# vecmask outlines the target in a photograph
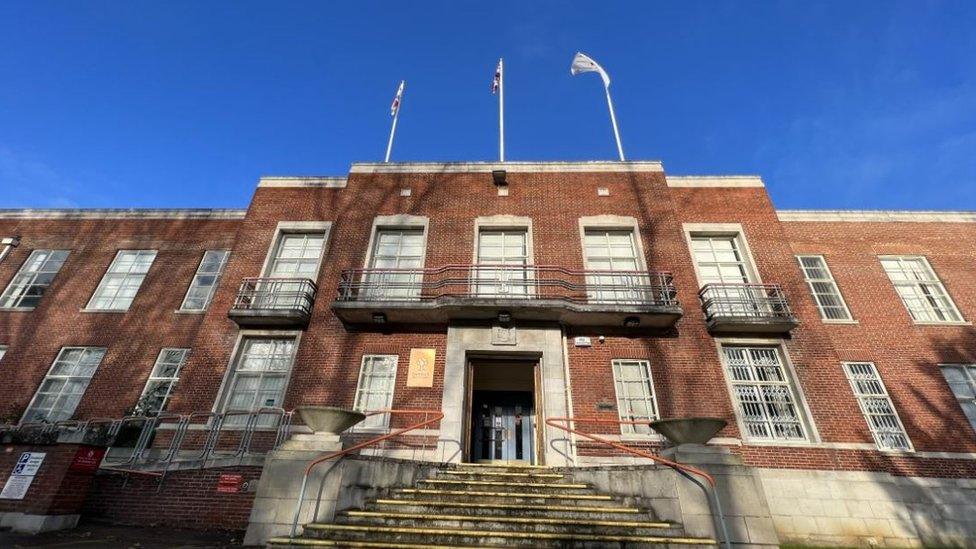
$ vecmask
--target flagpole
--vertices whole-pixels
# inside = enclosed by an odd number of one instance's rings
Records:
[[[400,109],[400,105],[398,102],[396,110],[395,110],[390,133],[384,161],[385,163],[389,162],[391,153],[394,136],[399,114]],[[401,86],[404,86],[405,82],[401,80]]]
[[[613,129],[614,133],[620,161],[625,161],[624,153],[622,147],[621,141],[616,120],[613,106],[609,90],[609,86],[605,86],[605,90]]]
[[[499,63],[499,154],[500,162],[505,162],[504,151],[504,74],[503,59],[500,58]]]

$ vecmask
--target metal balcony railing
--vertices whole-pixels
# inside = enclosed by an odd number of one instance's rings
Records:
[[[774,284],[705,284],[698,293],[706,320],[710,323],[721,321],[728,322],[742,321],[748,323],[774,322],[795,323],[796,321],[782,288]]]
[[[298,313],[306,316],[310,315],[317,292],[317,286],[312,280],[301,278],[244,278],[241,285],[232,308],[232,312],[237,311],[271,312],[278,311]]]
[[[343,271],[339,285],[337,302],[402,302],[435,301],[445,298],[532,301],[555,300],[573,303],[628,306],[675,307],[679,305],[672,275],[666,272],[587,270],[580,271],[555,266],[475,265],[451,265],[426,269],[354,269]]]

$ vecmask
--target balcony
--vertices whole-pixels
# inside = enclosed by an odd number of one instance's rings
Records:
[[[493,320],[507,317],[519,321],[555,321],[570,325],[639,328],[665,328],[673,326],[682,313],[670,273],[608,271],[577,271],[555,266],[449,265],[430,269],[352,269],[342,273],[337,299],[332,304],[333,311],[347,325],[380,329],[387,324],[445,324],[454,320]]]
[[[233,305],[227,315],[241,327],[249,327],[272,326],[276,327],[303,328],[308,325],[318,286],[311,280],[302,278],[244,278]]]
[[[715,333],[787,333],[799,324],[792,312],[784,293],[779,285],[755,284],[707,284],[698,292],[709,331]]]

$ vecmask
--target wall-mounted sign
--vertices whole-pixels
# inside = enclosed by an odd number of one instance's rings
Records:
[[[237,493],[241,492],[242,485],[244,484],[242,475],[238,474],[221,474],[218,478],[216,492],[221,493]]]
[[[85,473],[93,473],[97,471],[107,449],[100,447],[84,446],[80,446],[77,451],[69,467],[69,471]]]
[[[578,336],[574,338],[574,345],[577,347],[589,347],[592,345],[590,337],[584,336]]]
[[[407,387],[433,387],[434,368],[436,349],[416,349],[411,349],[408,369],[407,382]]]
[[[46,453],[40,452],[23,452],[16,463],[0,494],[0,499],[23,499],[32,483],[44,460]]]

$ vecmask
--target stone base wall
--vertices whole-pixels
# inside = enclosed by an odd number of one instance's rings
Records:
[[[786,469],[757,469],[777,532],[782,542],[816,545],[901,547],[976,547],[976,479],[947,479],[912,477],[899,477],[884,473],[821,471]]]

